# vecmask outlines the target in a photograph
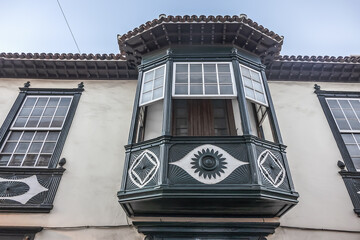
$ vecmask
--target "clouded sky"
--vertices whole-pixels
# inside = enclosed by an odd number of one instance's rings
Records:
[[[119,53],[116,34],[123,34],[144,23],[158,17],[162,13],[169,15],[237,15],[244,13],[254,21],[276,33],[285,37],[281,55],[322,55],[337,56],[360,55],[360,0],[292,0],[254,0],[250,1],[234,0],[129,0],[104,0],[100,1],[90,0],[59,0],[82,53]],[[78,52],[56,0],[0,0],[0,52],[25,52],[74,53]]]

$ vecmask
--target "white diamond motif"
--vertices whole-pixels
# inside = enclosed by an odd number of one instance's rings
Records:
[[[279,187],[283,182],[285,178],[286,174],[286,173],[285,169],[281,163],[271,151],[267,150],[264,150],[259,156],[257,162],[260,170],[264,177],[275,187]]]
[[[131,180],[137,187],[142,188],[154,177],[160,165],[160,163],[156,155],[152,152],[148,150],[145,150],[134,160],[130,168],[130,171],[129,176]]]

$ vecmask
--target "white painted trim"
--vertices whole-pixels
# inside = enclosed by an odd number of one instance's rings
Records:
[[[139,107],[148,105],[152,103],[163,99],[165,94],[165,88],[166,70],[166,64],[164,64],[149,70],[145,72],[144,73],[141,80],[142,81],[141,86],[140,92]],[[162,87],[163,89],[162,96],[158,98],[154,99],[153,100],[153,95],[155,88],[154,89],[155,77],[155,70],[160,68],[163,67],[164,67],[163,80]],[[154,71],[154,75],[152,81],[152,86],[151,90],[147,91],[152,93],[152,96],[150,101],[143,103],[142,104],[143,93],[145,74],[152,71]],[[161,87],[156,88],[157,89]]]

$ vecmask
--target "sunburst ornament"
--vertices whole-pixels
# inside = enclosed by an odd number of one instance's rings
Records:
[[[235,169],[241,166],[250,163],[241,161],[236,159],[220,147],[214,145],[206,144],[197,147],[188,153],[188,154],[178,161],[169,164],[175,165],[181,168],[187,172],[191,176],[198,181],[205,184],[215,184],[220,182],[227,178]]]
[[[225,166],[227,165],[226,158],[223,157],[223,154],[219,153],[219,151],[214,151],[214,149],[211,149],[207,148],[197,152],[197,154],[194,154],[194,158],[192,158],[192,160],[191,164],[193,165],[192,167],[195,171],[195,173],[198,173],[200,178],[203,175],[206,180],[206,178],[210,179],[213,178],[220,177],[222,173],[226,173],[224,171],[224,169],[228,168]]]

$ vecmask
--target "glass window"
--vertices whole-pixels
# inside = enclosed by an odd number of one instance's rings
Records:
[[[188,97],[189,96],[193,97],[200,96],[236,96],[232,67],[231,63],[200,63],[197,62],[193,63],[174,63],[174,77],[173,96],[177,97],[184,96]]]
[[[162,65],[162,66],[155,68],[144,73],[142,84],[140,100],[140,106],[153,102],[157,100],[163,99],[164,95],[164,91],[165,71],[165,65]]]
[[[331,98],[327,98],[326,101],[334,119],[336,124],[339,131],[350,156],[357,170],[360,170],[360,100],[355,99]]]
[[[266,97],[262,78],[260,72],[254,70],[240,64],[241,78],[242,76],[244,90],[246,98],[250,100],[265,106],[268,106],[268,103]]]
[[[49,163],[56,145],[70,106],[72,100],[72,96],[27,96],[10,128],[10,130],[3,145],[0,149],[0,166],[19,167],[47,167]]]

